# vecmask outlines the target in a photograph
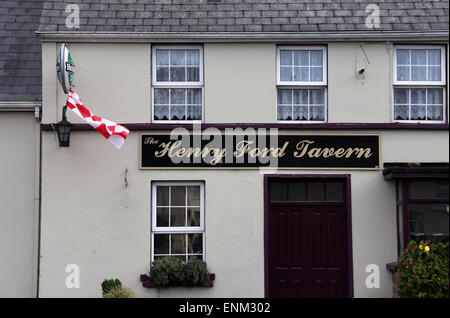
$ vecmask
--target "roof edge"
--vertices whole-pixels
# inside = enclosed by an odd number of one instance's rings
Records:
[[[448,29],[440,31],[414,32],[395,31],[391,32],[386,31],[378,32],[313,32],[309,33],[275,32],[165,32],[52,32],[36,31],[36,35],[44,42],[70,41],[85,42],[159,42],[193,42],[197,41],[204,42],[272,42],[276,41],[291,42],[305,41],[314,42],[325,42],[366,41],[411,41],[411,40],[424,42],[441,41],[448,41],[449,33]]]

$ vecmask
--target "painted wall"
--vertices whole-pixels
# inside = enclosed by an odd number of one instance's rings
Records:
[[[264,297],[263,196],[263,175],[256,170],[196,170],[166,171],[139,170],[139,133],[132,131],[121,151],[117,150],[94,131],[72,132],[70,148],[59,148],[53,132],[44,132],[42,150],[42,209],[43,213],[41,245],[40,297],[99,297],[101,293],[100,284],[103,279],[117,277],[140,297],[186,296],[185,290],[179,288],[159,291],[143,288],[138,276],[148,272],[150,264],[150,190],[152,181],[169,180],[205,181],[206,259],[211,271],[216,272],[216,282],[212,289],[196,288],[189,290],[189,297]],[[395,193],[393,182],[385,181],[380,171],[332,171],[285,170],[279,173],[321,173],[334,174],[352,173],[352,212],[354,287],[356,297],[391,297],[391,277],[384,267],[386,263],[396,260],[397,247],[396,242]],[[448,161],[448,135],[437,132],[409,132],[383,131],[381,135],[383,161]],[[367,289],[364,282],[367,275],[364,270],[368,264],[377,264],[381,271],[381,289]],[[65,269],[68,264],[76,264],[80,267],[81,289],[66,289],[65,284],[66,274]],[[128,188],[124,183],[125,169],[128,169]],[[435,144],[440,145],[440,151],[436,151]]]
[[[34,117],[34,112],[0,112],[0,244],[0,297],[35,297],[37,284],[38,232],[39,194],[38,190],[39,174],[39,123]]]
[[[276,123],[276,44],[272,43],[251,44],[205,43],[204,48],[204,63],[205,123]],[[123,123],[142,123],[151,122],[151,43],[70,43],[69,47],[76,66],[75,90],[94,114]],[[328,123],[392,123],[392,43],[328,43]],[[65,103],[65,97],[57,82],[54,69],[58,44],[53,43],[43,43],[43,99],[45,103],[42,123],[51,123],[61,120],[61,108]],[[68,119],[73,122],[83,122],[69,111]],[[359,78],[356,71],[361,68],[365,68],[364,78]]]
[[[123,148],[119,152],[95,131],[74,131],[68,148],[59,148],[54,132],[43,132],[42,147],[42,216],[40,287],[40,297],[100,297],[102,279],[118,277],[140,297],[264,297],[263,176],[257,170],[199,171],[192,170],[172,171],[139,170],[139,132],[132,131]],[[215,285],[211,290],[203,288],[158,290],[142,288],[138,275],[148,273],[150,262],[150,182],[163,180],[205,181],[206,259],[211,271],[216,273]],[[204,44],[205,76],[205,118],[207,123],[274,123],[276,119],[276,44]],[[123,123],[150,122],[150,52],[151,44],[71,43],[70,49],[77,68],[75,89],[94,114]],[[391,277],[384,265],[397,259],[394,183],[384,180],[381,171],[286,170],[279,173],[337,173],[352,173],[352,209],[354,292],[356,297],[390,297],[392,293]],[[329,122],[391,123],[391,71],[389,46],[383,43],[364,44],[354,43],[336,44],[328,44],[328,76]],[[381,134],[382,162],[448,162],[448,131],[385,130],[363,132]],[[56,43],[43,43],[43,123],[54,123],[60,119],[65,98],[57,84],[54,69],[57,47]],[[364,284],[367,274],[364,270],[368,264],[377,264],[381,271],[381,289],[367,289]],[[80,269],[80,289],[68,289],[65,285],[68,264],[77,264]],[[356,78],[356,70],[361,64],[368,68],[365,80]],[[70,122],[83,122],[69,111],[68,118]],[[128,169],[128,188],[123,180]],[[361,133],[361,131],[345,131],[345,133]]]

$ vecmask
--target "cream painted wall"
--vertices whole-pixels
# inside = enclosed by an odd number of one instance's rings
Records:
[[[392,46],[386,43],[329,43],[328,49],[328,122],[333,123],[388,123],[392,121]],[[365,68],[364,77],[360,78],[357,73],[360,68]]]
[[[205,122],[218,123],[233,123],[237,122],[248,123],[272,123],[276,121],[276,45],[272,43],[266,44],[245,44],[209,43],[204,45],[205,59]]]
[[[276,123],[276,44],[272,43],[251,44],[247,43],[205,43],[204,48],[205,112],[205,123]],[[151,43],[70,43],[69,47],[76,66],[75,90],[93,113],[111,120],[123,123],[149,123],[151,118]],[[392,45],[388,43],[378,42],[376,43],[328,43],[328,123],[392,123]],[[57,82],[54,69],[58,44],[44,42],[43,47],[43,96],[44,106],[43,123],[51,123],[61,120],[61,106],[65,103],[65,97]],[[68,120],[74,122],[83,122],[74,114],[68,111]],[[361,68],[365,68],[364,78],[359,78],[356,71]]]
[[[39,194],[38,190],[39,174],[39,123],[34,117],[34,112],[0,112],[0,247],[0,297],[35,297],[37,284],[37,265],[38,255],[37,251],[39,210]]]
[[[43,132],[42,226],[40,282],[40,297],[101,297],[100,283],[103,279],[117,277],[140,297],[264,297],[263,192],[263,175],[256,170],[184,170],[178,171],[156,170],[139,170],[139,132],[132,131],[122,149],[118,151],[94,131],[74,131],[71,137],[71,146],[67,148],[58,148],[54,133]],[[139,275],[148,272],[150,263],[150,191],[151,181],[174,180],[205,181],[206,241],[206,259],[211,270],[216,273],[215,287],[208,289],[201,288],[156,290],[143,288],[139,280]],[[355,297],[388,297],[392,295],[391,275],[385,268],[385,264],[396,260],[397,247],[396,242],[395,195],[393,182],[385,181],[380,171],[332,171],[284,170],[280,173],[306,174],[313,173],[337,174],[350,173],[352,182],[352,219],[354,283]],[[409,131],[404,133],[396,131],[382,131],[381,135],[382,149],[382,161],[434,162],[448,160],[448,135],[440,132]],[[367,275],[365,269],[368,264],[378,264],[381,274],[381,289],[367,289],[364,282]],[[67,289],[65,285],[67,264],[76,264],[80,267],[81,289]],[[128,169],[128,188],[124,185],[125,169]],[[438,152],[435,145],[441,145]]]
[[[95,115],[117,122],[150,122],[150,44],[126,44],[96,43],[92,44],[82,43],[69,43],[68,45],[76,68],[74,80],[74,91],[78,93],[83,102],[91,111]],[[43,43],[43,102],[44,100],[42,123],[51,123],[61,120],[61,110],[66,101],[66,97],[56,78],[55,70],[57,51],[60,46],[53,43]],[[69,110],[66,115],[69,121],[75,123],[86,123]]]

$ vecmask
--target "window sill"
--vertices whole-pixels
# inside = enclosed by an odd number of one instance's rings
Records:
[[[215,274],[216,273],[210,273],[209,276],[209,280],[207,283],[200,285],[186,285],[166,286],[160,286],[153,282],[149,276],[145,274],[141,274],[140,276],[140,280],[142,283],[143,287],[150,288],[160,288],[181,287],[205,287],[210,288],[214,286]]]

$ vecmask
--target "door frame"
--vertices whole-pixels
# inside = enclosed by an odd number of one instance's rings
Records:
[[[347,223],[346,225],[347,235],[347,265],[348,274],[347,272],[348,282],[348,297],[353,299],[354,295],[353,266],[352,235],[351,199],[351,174],[266,174],[264,177],[264,297],[268,299],[269,291],[269,215],[270,211],[269,196],[269,181],[276,179],[339,179],[345,182],[345,187],[346,191],[345,200],[346,219]]]

